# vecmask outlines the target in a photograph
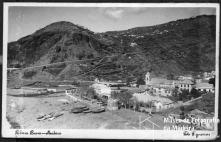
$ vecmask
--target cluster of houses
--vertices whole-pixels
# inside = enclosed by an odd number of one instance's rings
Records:
[[[181,102],[174,102],[168,98],[160,95],[152,95],[154,94],[150,93],[150,90],[142,89],[135,89],[132,91],[133,90],[129,90],[132,92],[132,96],[131,100],[136,100],[137,102],[150,103],[151,103],[151,111],[156,112],[158,112],[169,108],[174,107],[181,104],[179,103]],[[108,86],[102,82],[96,82],[98,83],[94,83],[92,86],[98,95],[99,95],[108,99],[108,102],[116,102],[117,101],[112,99],[114,98],[111,98],[111,92],[115,92],[120,90],[111,89],[113,88],[109,86]],[[111,110],[111,105],[109,105],[109,110]],[[116,108],[116,105],[113,106]],[[117,109],[112,109],[115,110]],[[111,103],[107,103],[109,104]],[[115,104],[117,103],[113,103]],[[110,100],[112,101],[109,101]]]
[[[208,83],[208,81],[204,81],[203,79],[200,81],[194,82],[194,79],[190,76],[181,76],[177,79],[179,80],[169,80],[165,78],[150,78],[150,74],[148,72],[145,77],[146,87],[152,89],[154,95],[167,96],[171,96],[172,94],[172,90],[176,87],[178,87],[179,90],[188,90],[189,92],[194,88],[200,91],[213,92],[214,92],[214,88],[215,89],[213,85]]]
[[[153,90],[153,94],[159,96],[166,96],[164,97],[170,96],[172,95],[172,91],[173,91],[175,87],[177,87],[181,90],[185,90],[183,89],[190,91],[192,90],[194,84],[193,81],[189,80],[169,80],[165,78],[152,78],[151,80],[147,82],[146,86],[152,90]]]
[[[137,91],[137,90],[133,93],[133,97],[131,99],[138,101],[138,102],[149,103],[150,105],[148,109],[148,112],[158,112],[171,108],[182,106],[182,102],[174,102],[167,97],[166,97],[159,95],[154,95],[149,91],[151,90],[144,90],[140,89],[140,91]],[[108,101],[107,102],[107,109],[110,110],[117,110],[118,108],[118,100],[111,98],[111,92],[113,91],[110,86],[109,86],[103,82],[96,82],[90,87],[93,87],[97,94],[103,96],[107,97]],[[212,116],[206,113],[196,109],[191,111],[188,114],[189,117],[196,119],[200,118],[201,119],[210,119],[213,117]],[[212,123],[201,123],[199,124],[200,128],[210,129],[210,130],[214,128],[214,124]],[[74,94],[77,92],[77,88],[69,88],[71,89],[66,89],[65,93],[71,95],[69,94]],[[167,84],[164,86],[161,87],[173,87],[171,86],[175,84],[172,82],[165,82],[169,84]],[[180,84],[188,84],[191,82],[183,82]],[[160,85],[162,84],[157,84]]]
[[[193,77],[189,75],[185,76],[179,76],[177,80],[169,80],[165,78],[161,78],[159,77],[155,78],[151,78],[149,73],[148,71],[145,77],[145,85],[140,85],[138,91],[133,91],[133,96],[137,101],[147,103],[151,102],[154,105],[152,106],[156,112],[159,111],[180,105],[180,103],[174,102],[168,98],[168,97],[172,95],[173,90],[177,87],[180,91],[184,90],[188,90],[189,92],[194,88],[200,91],[213,92],[214,92],[214,87],[213,85],[203,81],[194,82]],[[120,82],[108,82],[96,80],[94,84],[93,83],[93,87],[97,93],[107,97],[107,98],[111,98],[111,92],[116,91],[117,91],[117,89],[113,89],[115,85],[127,85],[123,83],[119,81]]]
[[[194,88],[201,91],[212,92],[214,92],[214,86],[205,81],[200,81],[194,82],[192,76],[179,76],[177,80],[169,80],[165,78],[161,78],[159,77],[155,78],[151,78],[149,73],[148,71],[145,77],[145,85],[140,85],[139,88],[135,87],[129,87],[134,91],[128,90],[133,93],[132,94],[132,99],[136,99],[138,102],[149,103],[151,102],[152,106],[151,106],[155,112],[161,111],[169,108],[174,107],[181,105],[181,102],[174,102],[168,98],[172,95],[174,89],[176,88],[180,91],[184,90],[188,90],[189,92]],[[127,84],[122,82],[122,81],[113,82],[105,81],[100,81],[96,79],[91,87],[94,88],[95,92],[99,95],[105,98],[110,102],[114,102],[114,110],[117,108],[116,103],[117,101],[112,99],[111,97],[111,93],[115,91],[116,92],[121,92],[123,87],[118,87],[121,86],[125,86],[125,88]],[[66,94],[71,93],[72,93],[73,90],[66,90]],[[111,110],[112,105],[109,105]],[[126,90],[130,89],[128,87]]]
[[[120,91],[119,92],[125,89],[131,92],[132,96],[131,100],[136,100],[136,102],[140,102],[148,104],[145,110],[148,110],[148,112],[161,112],[168,109],[173,108],[179,107],[183,105],[182,101],[175,102],[171,100],[169,96],[171,96],[173,91],[176,87],[181,91],[184,89],[190,91],[194,88],[198,89],[197,90],[209,92],[214,92],[214,86],[205,81],[194,82],[192,77],[190,76],[181,76],[176,80],[169,80],[165,78],[152,78],[150,77],[150,73],[148,72],[145,77],[145,85],[141,85],[140,87],[127,87],[127,84],[122,82],[122,81],[113,82],[105,81],[99,81],[97,78],[94,82],[90,87],[94,88],[95,92],[99,95],[106,98],[107,100],[107,105],[106,109],[111,110],[117,110],[119,105],[118,100],[111,97],[111,93]],[[190,112],[189,112],[188,116],[192,118],[207,118],[209,114],[206,114],[206,113],[199,110],[194,110]],[[212,123],[206,123],[204,124],[200,124],[200,127],[210,129],[214,128]],[[76,93],[76,88],[71,88],[73,89],[66,89],[65,93],[67,94],[71,94]],[[121,87],[119,89],[119,86],[123,86]]]

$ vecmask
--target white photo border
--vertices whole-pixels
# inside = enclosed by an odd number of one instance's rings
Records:
[[[164,7],[174,8],[179,7],[190,7],[195,8],[193,7],[200,8],[198,7],[216,8],[216,75],[215,102],[215,118],[218,119],[218,110],[219,98],[218,99],[219,90],[219,41],[220,9],[219,4],[213,3],[10,3],[5,3],[3,8],[4,12],[3,19],[3,62],[2,61],[3,67],[2,94],[2,137],[23,138],[83,138],[88,139],[86,138],[105,139],[160,139],[183,140],[209,140],[217,138],[218,134],[218,126],[217,124],[214,131],[196,131],[199,133],[206,133],[210,136],[201,136],[197,138],[189,136],[189,137],[183,135],[183,131],[179,131],[151,130],[113,130],[81,129],[38,129],[34,129],[34,131],[39,132],[44,132],[49,130],[61,133],[61,135],[15,135],[15,130],[20,130],[26,132],[32,131],[29,129],[10,129],[8,123],[6,119],[6,108],[7,74],[7,55],[8,33],[8,11],[9,7],[14,6],[19,6],[32,7],[30,6],[39,7],[157,7],[155,8]]]

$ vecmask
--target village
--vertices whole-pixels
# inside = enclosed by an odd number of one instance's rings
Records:
[[[107,81],[97,78],[93,81],[85,81],[80,83],[60,82],[54,83],[36,82],[17,88],[9,88],[7,89],[9,101],[8,102],[7,109],[9,109],[7,117],[12,128],[28,128],[37,127],[41,128],[50,127],[56,123],[58,128],[86,128],[123,129],[163,129],[166,127],[168,130],[168,125],[172,125],[164,122],[164,118],[183,119],[212,119],[214,116],[214,112],[205,112],[199,109],[198,103],[202,103],[204,96],[214,95],[215,91],[215,84],[211,83],[213,78],[215,80],[215,73],[213,70],[210,74],[206,72],[194,78],[190,75],[179,76],[175,79],[159,77],[152,77],[150,72],[147,72],[142,81],[124,82],[120,80],[116,81]],[[194,126],[194,129],[201,129],[214,130],[214,124],[210,123],[200,124],[202,123]],[[77,124],[70,119],[74,116],[70,116],[70,114],[81,116],[81,120],[75,117]],[[27,119],[21,120],[20,116],[26,116]],[[97,122],[92,122],[93,117]],[[181,126],[183,122],[176,124]],[[82,115],[86,117],[82,119]],[[26,115],[22,113],[29,113]],[[193,125],[188,123],[187,125]]]

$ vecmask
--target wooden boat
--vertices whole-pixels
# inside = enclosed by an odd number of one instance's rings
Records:
[[[37,120],[40,121],[48,119],[53,117],[54,113],[55,112],[50,112],[52,113],[42,115],[42,116],[37,117]]]
[[[42,115],[38,117],[37,118],[38,121],[41,121],[45,119],[46,114]]]
[[[92,113],[100,113],[105,111],[105,109],[103,108],[100,108],[92,110]]]
[[[88,107],[84,107],[82,108],[75,108],[71,109],[71,111],[69,112],[74,113],[80,113],[84,111],[89,110],[89,108]]]
[[[62,112],[60,112],[56,114],[52,117],[47,119],[50,121],[58,117],[63,115],[65,113]]]
[[[74,113],[80,113],[84,111],[81,109],[73,109],[69,112]]]
[[[93,111],[90,110],[87,110],[83,111],[83,113],[89,113]]]
[[[73,108],[76,109],[74,108],[78,109],[83,109],[88,107],[86,106],[77,106],[75,107]]]

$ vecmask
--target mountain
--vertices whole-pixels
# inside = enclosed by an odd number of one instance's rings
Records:
[[[23,70],[23,78],[31,79],[44,80],[52,79],[53,80],[66,80],[81,79],[92,80],[97,77],[109,80],[120,80],[135,79],[142,76],[148,71],[152,71],[152,74],[156,76],[164,76],[168,74],[180,75],[181,74],[193,74],[201,72],[215,70],[215,22],[216,17],[212,15],[203,15],[186,19],[182,19],[159,25],[146,27],[139,27],[121,31],[111,31],[103,33],[95,33],[81,26],[68,22],[64,21],[53,23],[33,33],[14,42],[8,43],[8,67],[26,67],[51,64],[53,65]],[[66,62],[59,64],[52,64],[58,62]]]
[[[113,31],[105,33],[113,36],[120,41],[122,41],[125,46],[130,46],[131,43],[138,46],[134,48],[139,48],[146,56],[151,63],[152,60],[153,64],[152,65],[156,72],[161,70],[164,72],[169,69],[168,73],[171,71],[175,73],[193,71],[193,72],[208,71],[216,69],[215,68],[215,16],[209,16],[204,15],[191,18],[187,19],[183,19],[159,25],[148,27],[140,27],[127,30],[123,31]]]

